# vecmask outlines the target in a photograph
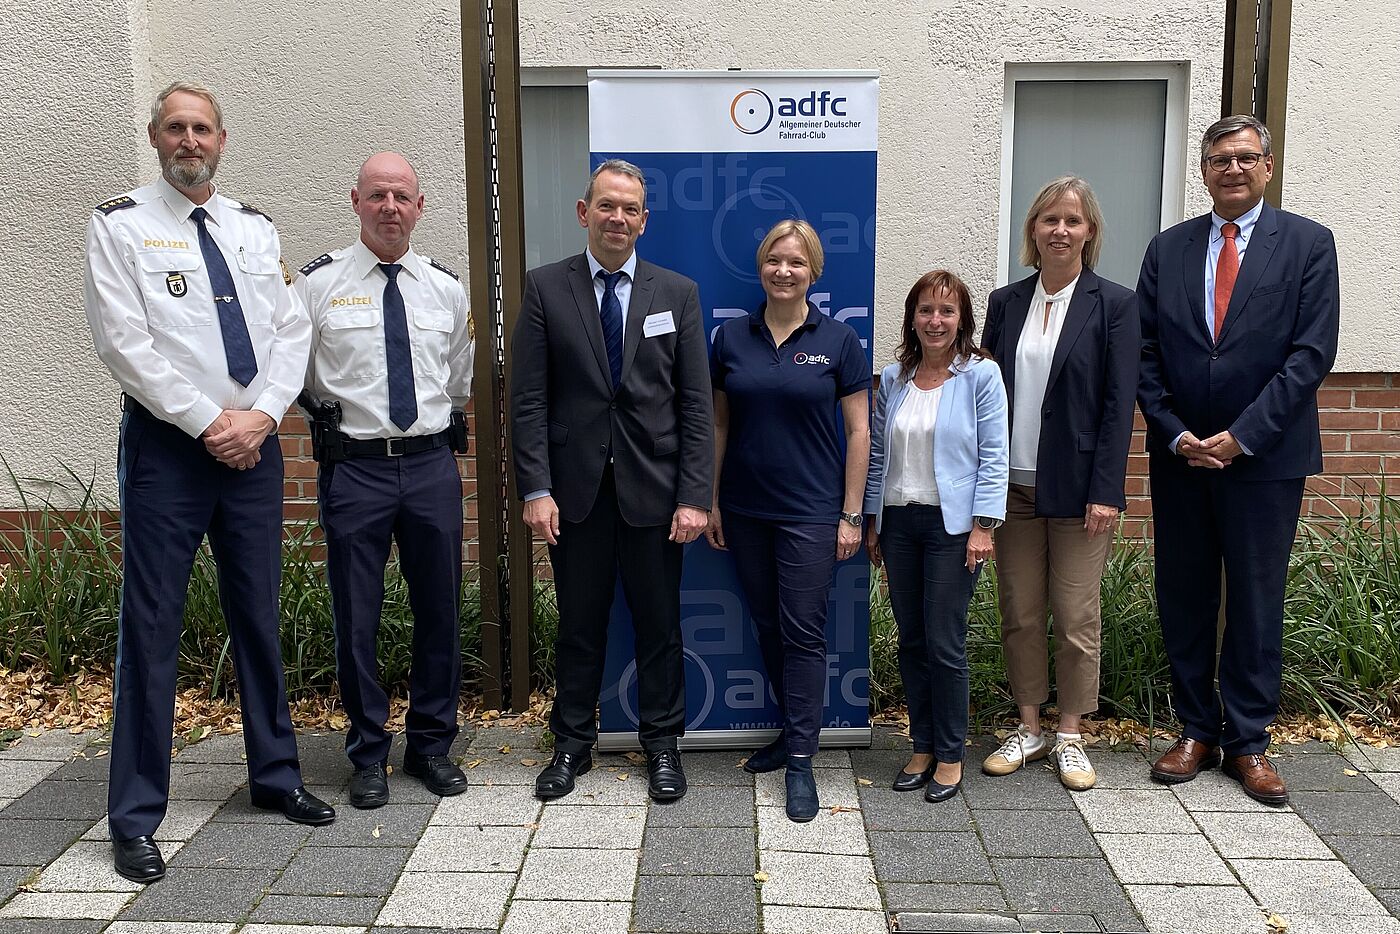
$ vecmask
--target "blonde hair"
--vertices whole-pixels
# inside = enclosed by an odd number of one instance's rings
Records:
[[[1023,227],[1019,260],[1022,266],[1040,268],[1040,256],[1034,240],[1034,228],[1039,215],[1067,194],[1075,194],[1080,202],[1081,211],[1093,230],[1093,236],[1085,242],[1082,252],[1082,260],[1085,266],[1092,269],[1096,264],[1100,255],[1104,228],[1104,218],[1096,197],[1087,181],[1077,176],[1067,175],[1055,179],[1045,185],[1036,196],[1027,212]]]
[[[177,81],[168,85],[157,94],[151,107],[151,127],[159,127],[162,107],[167,98],[173,94],[179,92],[189,93],[202,98],[209,103],[214,114],[216,129],[222,129],[222,109],[213,91],[203,84],[189,81]]]
[[[790,218],[778,222],[768,232],[758,247],[756,255],[756,263],[760,272],[775,243],[788,236],[796,236],[802,245],[811,270],[811,277],[813,281],[820,277],[824,264],[824,253],[819,236],[813,227],[805,220]]]

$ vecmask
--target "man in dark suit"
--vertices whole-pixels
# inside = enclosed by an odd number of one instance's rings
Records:
[[[1262,193],[1274,170],[1268,128],[1250,116],[1232,116],[1214,123],[1202,138],[1201,167],[1215,210],[1156,235],[1145,254],[1138,290],[1144,339],[1138,400],[1147,422],[1156,555],[1156,592],[1182,736],[1152,767],[1152,777],[1166,783],[1186,782],[1217,763],[1255,799],[1276,806],[1288,802],[1286,786],[1264,755],[1279,699],[1285,579],[1306,477],[1322,466],[1316,392],[1335,360],[1339,320],[1338,266],[1333,235],[1325,226],[1265,204]],[[1216,636],[1222,560],[1226,579],[1226,621],[1216,677]]]
[[[559,798],[573,791],[576,776],[589,770],[610,611],[619,572],[635,628],[640,739],[646,753],[651,797],[670,801],[685,795],[686,783],[676,744],[686,725],[679,592],[683,546],[700,535],[706,526],[713,482],[713,418],[706,343],[695,282],[637,258],[634,247],[647,222],[645,179],[640,169],[622,160],[607,160],[596,169],[576,212],[589,244],[584,253],[529,272],[513,341],[511,400],[512,440],[518,489],[525,500],[523,521],[549,544],[560,617],[556,653],[556,696],[550,722],[556,753],[535,783],[540,798]]]

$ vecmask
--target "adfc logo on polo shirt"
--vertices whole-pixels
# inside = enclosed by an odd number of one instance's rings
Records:
[[[797,352],[793,359],[795,364],[801,365],[805,364],[826,365],[830,365],[831,361],[827,355],[823,354],[808,354],[805,352]]]

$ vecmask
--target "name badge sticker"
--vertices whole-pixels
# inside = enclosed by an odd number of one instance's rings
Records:
[[[644,319],[643,328],[643,336],[649,338],[676,332],[672,311],[668,310],[663,312],[649,315]]]

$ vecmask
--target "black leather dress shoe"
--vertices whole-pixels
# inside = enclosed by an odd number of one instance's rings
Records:
[[[152,883],[164,878],[166,871],[165,863],[156,844],[150,835],[142,835],[129,839],[112,841],[115,871],[124,878],[137,883]]]
[[[687,791],[687,782],[683,771],[679,752],[675,749],[661,749],[647,754],[648,782],[648,792],[652,799],[659,802],[674,801],[684,796]]]
[[[931,803],[946,801],[956,795],[961,785],[961,780],[951,785],[944,785],[930,778],[927,785],[924,796],[925,800]]]
[[[537,777],[535,785],[535,795],[542,799],[553,799],[565,796],[574,790],[576,777],[584,774],[591,770],[593,764],[589,751],[571,753],[557,750],[550,764],[543,769]]]
[[[468,785],[466,777],[462,770],[446,755],[421,756],[409,751],[405,754],[404,769],[406,774],[419,778],[430,792],[441,797],[458,795],[464,792]]]
[[[352,806],[358,809],[373,809],[385,805],[389,799],[389,791],[385,763],[382,761],[354,771],[349,784],[349,799]]]
[[[313,795],[303,786],[296,789],[280,798],[252,798],[252,805],[267,810],[279,811],[289,820],[297,823],[316,826],[329,824],[334,821],[336,815],[333,808]]]
[[[924,787],[931,781],[935,768],[933,764],[921,772],[912,773],[902,770],[898,773],[892,783],[892,791],[901,792],[914,791]]]

